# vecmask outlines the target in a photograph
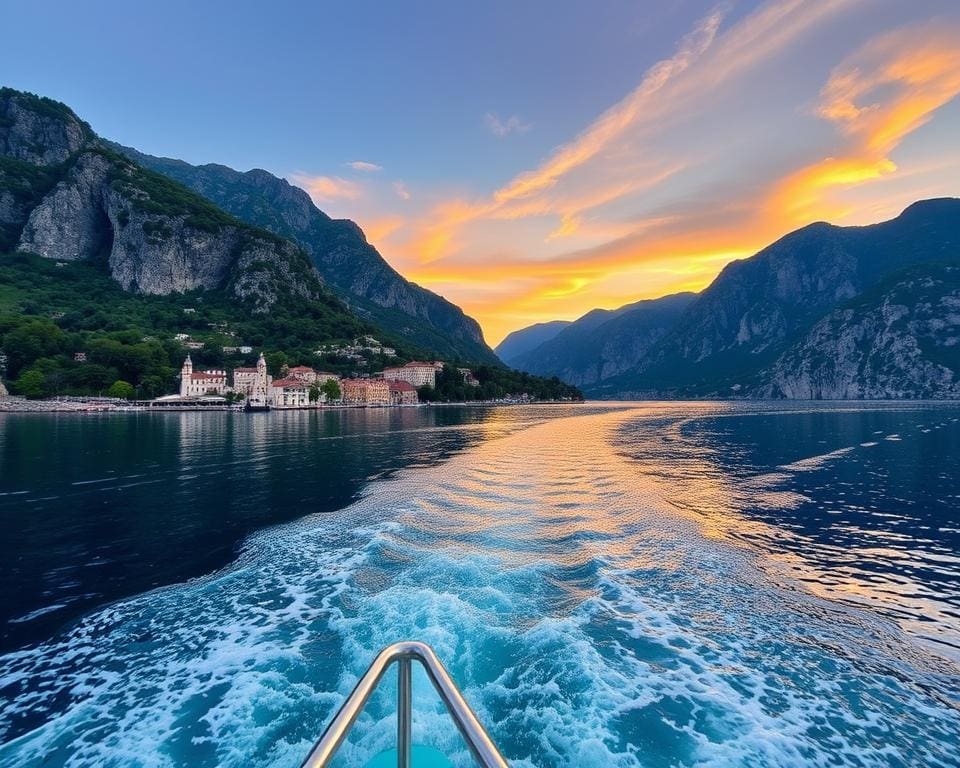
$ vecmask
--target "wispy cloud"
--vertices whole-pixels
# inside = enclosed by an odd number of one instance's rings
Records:
[[[318,204],[326,202],[341,200],[356,200],[362,196],[362,187],[356,182],[336,176],[329,176],[323,175],[315,176],[299,172],[292,175],[290,179],[292,183],[306,190]]]
[[[512,115],[503,120],[497,113],[489,112],[484,115],[484,123],[493,135],[499,138],[504,138],[512,134],[520,134],[525,133],[532,128],[532,124],[524,122],[518,115]]]
[[[411,195],[405,183],[401,180],[393,181],[393,189],[395,193],[401,200],[406,201],[411,200]]]
[[[367,173],[374,173],[384,170],[381,165],[375,163],[359,160],[346,163],[346,165],[356,171]]]

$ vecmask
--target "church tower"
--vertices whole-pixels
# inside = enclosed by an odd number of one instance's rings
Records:
[[[188,354],[182,366],[181,373],[180,396],[184,397],[188,396],[190,386],[192,382],[192,377],[193,369],[192,360],[189,354]]]
[[[256,376],[252,389],[249,402],[255,406],[265,406],[268,404],[269,392],[269,378],[267,372],[267,365],[262,351],[258,359],[256,369],[257,369]]]

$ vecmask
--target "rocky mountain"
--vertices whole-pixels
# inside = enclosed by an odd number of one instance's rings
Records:
[[[918,266],[894,274],[857,298],[834,309],[821,319],[778,359],[767,376],[768,381],[755,392],[761,396],[806,399],[857,399],[960,398],[960,262],[952,264]]]
[[[510,333],[493,349],[497,356],[506,364],[513,365],[513,361],[547,341],[553,338],[565,328],[570,325],[570,321],[558,320],[535,324]]]
[[[99,263],[127,291],[158,295],[201,289],[226,291],[256,312],[265,312],[285,297],[330,303],[331,297],[305,253],[293,243],[233,218],[193,192],[159,174],[146,169],[108,147],[68,107],[52,100],[5,88],[0,94],[0,251],[22,251],[61,261],[85,260]]]
[[[150,156],[129,148],[113,145],[116,149],[143,166],[185,185],[237,218],[295,242],[306,251],[321,275],[338,296],[363,317],[437,356],[490,363],[497,359],[485,342],[479,325],[458,307],[440,296],[406,280],[387,263],[354,222],[332,218],[317,208],[305,191],[263,170],[240,172],[225,166],[213,164],[195,166],[179,160]]]
[[[918,264],[960,259],[960,199],[945,198],[917,202],[891,221],[860,227],[840,227],[824,223],[812,224],[786,236],[748,259],[729,264],[682,316],[675,327],[635,369],[601,384],[593,393],[602,396],[727,396],[750,392],[764,392],[777,359],[825,315],[847,301],[860,296],[897,270]]]
[[[511,363],[522,370],[541,375],[557,375],[561,380],[580,386],[594,385],[636,367],[676,323],[684,311],[697,297],[692,293],[680,293],[653,300],[640,301],[612,310],[595,309],[563,328],[551,338],[513,359]]]
[[[531,372],[554,375],[583,387],[588,396],[607,398],[680,397],[775,397],[798,398],[947,397],[955,394],[954,378],[960,374],[960,360],[954,354],[953,268],[943,264],[960,263],[960,199],[946,198],[916,202],[891,221],[860,227],[841,227],[819,222],[790,233],[752,257],[729,264],[701,295],[682,297],[669,314],[656,319],[644,302],[607,313],[596,309],[535,348],[513,359],[515,365]]]

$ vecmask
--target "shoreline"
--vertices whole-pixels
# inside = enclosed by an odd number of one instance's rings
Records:
[[[126,403],[94,398],[89,399],[79,398],[75,399],[33,400],[12,396],[0,398],[0,413],[62,413],[97,414],[142,413],[225,412],[247,413],[241,404],[184,405],[151,405]],[[328,404],[299,407],[275,407],[266,412],[365,410],[385,410],[438,407],[501,407],[505,406],[582,404],[587,401],[563,400],[502,400],[498,401],[474,401],[438,402],[398,405]]]

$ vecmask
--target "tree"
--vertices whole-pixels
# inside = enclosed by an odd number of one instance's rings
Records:
[[[45,377],[41,371],[34,369],[28,369],[22,373],[14,382],[14,387],[16,392],[24,397],[34,399],[43,397],[45,394]]]
[[[117,380],[111,385],[106,394],[109,397],[126,399],[129,400],[134,398],[136,392],[132,384],[122,380]]]
[[[341,399],[342,395],[341,389],[338,383],[335,379],[328,379],[321,385],[321,391],[326,397],[327,402],[338,401]]]
[[[309,392],[309,400],[312,404],[319,400],[321,393],[320,389],[316,383],[312,383],[310,387]]]
[[[269,374],[274,377],[280,377],[282,371],[288,364],[288,359],[286,353],[279,351],[276,351],[265,354],[265,358]]]

